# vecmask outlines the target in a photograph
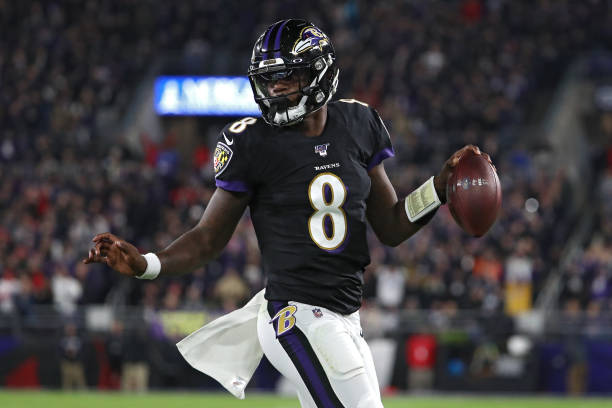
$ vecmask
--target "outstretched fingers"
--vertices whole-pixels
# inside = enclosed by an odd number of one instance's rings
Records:
[[[94,247],[90,249],[87,257],[83,259],[83,262],[87,264],[92,263],[103,263],[110,266],[116,262],[117,258],[117,252],[121,252],[119,248],[116,244],[119,240],[113,241],[112,237],[116,238],[115,236],[109,233],[96,235],[92,241],[94,242]]]
[[[86,264],[95,263],[102,263],[107,264],[108,260],[106,256],[101,254],[100,252],[97,252],[95,248],[91,248],[88,253],[88,256],[81,261]]]
[[[108,232],[94,236],[93,240],[94,244],[90,250],[87,256],[81,261],[86,264],[95,263],[102,263],[122,274],[132,276],[140,274],[146,270],[147,263],[136,247],[128,242]]]

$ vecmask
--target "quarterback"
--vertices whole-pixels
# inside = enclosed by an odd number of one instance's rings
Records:
[[[361,334],[359,311],[361,303],[364,267],[370,262],[366,237],[367,222],[383,244],[396,246],[414,234],[429,221],[446,198],[446,181],[460,156],[468,149],[480,154],[479,148],[469,145],[454,153],[443,165],[440,171],[404,199],[399,199],[385,172],[383,161],[395,155],[389,134],[377,112],[364,103],[353,100],[330,101],[338,85],[339,71],[331,41],[325,33],[308,21],[291,19],[278,22],[267,28],[255,43],[248,72],[255,99],[261,110],[261,118],[246,117],[229,124],[220,132],[214,155],[214,169],[217,188],[198,224],[160,252],[141,255],[133,245],[109,233],[98,234],[84,263],[100,262],[123,274],[143,279],[186,273],[217,257],[230,238],[245,209],[249,208],[261,252],[267,283],[256,311],[251,333],[244,336],[254,341],[274,366],[295,385],[302,407],[326,407],[366,408],[383,407],[371,353]],[[232,324],[241,325],[248,319],[233,318],[229,325],[200,333],[201,338],[216,338],[209,333],[224,333]],[[249,380],[242,376],[233,381],[235,386]],[[227,355],[227,364],[235,364],[236,357]],[[222,360],[216,367],[225,367]]]

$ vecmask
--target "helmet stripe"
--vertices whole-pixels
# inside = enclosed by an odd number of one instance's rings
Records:
[[[269,39],[272,32],[276,24],[271,27],[268,30],[265,37],[262,48],[266,50],[262,57],[264,60],[267,59],[268,59],[268,51],[267,53],[269,43]]]
[[[284,21],[280,21],[271,26],[267,32],[264,41],[263,46],[262,48],[266,50],[262,57],[264,60],[269,58],[269,56],[268,55],[270,38],[275,30],[282,22],[283,26],[286,22],[286,20]]]
[[[276,58],[281,57],[280,46],[280,42],[282,34],[284,27],[287,23],[290,20],[285,20],[277,31],[274,45],[274,49],[277,50],[274,54],[275,59]]]

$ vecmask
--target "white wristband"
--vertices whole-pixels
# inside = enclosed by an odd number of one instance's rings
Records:
[[[434,184],[434,177],[432,176],[423,184],[407,196],[405,200],[405,210],[410,222],[414,223],[440,206],[441,202],[436,192]]]
[[[139,276],[134,276],[138,279],[149,280],[155,279],[159,274],[161,270],[161,263],[158,257],[155,253],[148,253],[143,255],[147,262],[147,266],[144,273]]]

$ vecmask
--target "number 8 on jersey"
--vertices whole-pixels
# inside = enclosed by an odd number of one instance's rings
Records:
[[[347,193],[345,185],[339,177],[332,173],[320,173],[311,182],[308,189],[308,195],[311,205],[315,211],[310,217],[308,221],[308,227],[311,238],[317,246],[324,250],[330,251],[338,248],[345,240],[347,233],[347,228],[346,215],[342,207],[345,201]],[[331,236],[326,232],[325,225],[325,219],[329,219],[331,223]],[[330,192],[330,200],[326,196],[325,191],[327,187]]]

